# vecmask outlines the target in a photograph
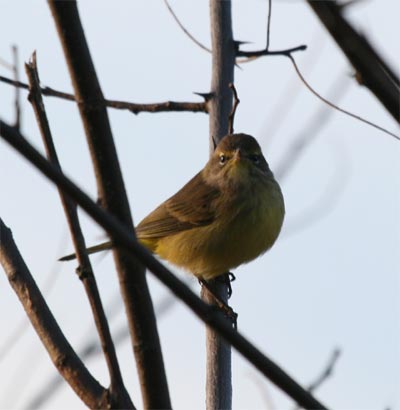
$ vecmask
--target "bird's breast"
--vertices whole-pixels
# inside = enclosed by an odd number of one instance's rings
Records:
[[[254,259],[266,251],[272,246],[279,234],[284,216],[284,206],[282,194],[278,185],[275,181],[271,180],[239,192],[229,198],[222,198],[215,220],[210,224],[194,228],[160,240],[156,252],[162,257],[176,265],[184,268],[195,275],[204,279],[211,279],[240,265]]]

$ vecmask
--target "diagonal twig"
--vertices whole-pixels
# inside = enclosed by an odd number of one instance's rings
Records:
[[[116,149],[102,91],[80,18],[76,1],[67,1],[47,0],[52,14],[68,67],[86,136],[97,182],[98,195],[105,210],[118,219],[129,232],[131,236],[135,237],[132,217]],[[113,247],[113,254],[123,302],[124,302],[128,325],[131,336],[131,345],[137,365],[137,371],[141,389],[144,407],[170,409],[171,405],[169,390],[153,306],[145,272],[145,266],[133,255],[128,256],[125,248]],[[112,240],[117,239],[111,235]]]
[[[341,354],[341,349],[337,348],[335,348],[332,353],[330,357],[328,362],[325,367],[322,371],[320,375],[318,375],[316,379],[308,386],[308,391],[312,393],[323,384],[326,380],[332,376],[334,368]],[[300,410],[300,407],[296,406],[293,410]]]
[[[332,108],[369,125],[393,137],[398,140],[400,140],[400,137],[393,133],[380,126],[379,126],[372,122],[341,108],[331,102],[322,96],[316,91],[311,86],[305,79],[300,70],[295,60],[290,53],[287,57],[291,60],[296,72],[300,79],[310,92],[323,102],[328,105]]]
[[[114,403],[119,403],[119,406],[127,408],[133,408],[134,406],[124,385],[115,349],[95,278],[91,264],[86,250],[86,246],[82,230],[79,222],[76,204],[60,190],[59,191],[61,200],[66,216],[75,248],[79,265],[77,272],[82,281],[89,300],[98,333],[100,338],[110,377],[111,384],[110,389],[110,400]],[[56,151],[51,133],[40,90],[36,59],[36,52],[32,56],[31,62],[25,65],[30,87],[28,98],[33,107],[42,137],[49,160],[57,169],[61,171],[61,166]]]
[[[36,409],[43,408],[46,402],[48,402],[60,387],[62,380],[57,373],[46,380],[40,390],[35,392],[34,396],[29,401],[25,403],[24,408],[29,409]],[[99,345],[97,338],[93,338],[90,332],[90,336],[82,347],[78,349],[78,355],[84,360],[94,359],[96,357],[101,354],[101,348]],[[155,308],[157,319],[161,318],[173,307],[177,300],[171,293],[167,293],[156,305]],[[116,345],[120,347],[123,342],[129,340],[129,331],[124,324],[114,332],[114,340]],[[120,299],[120,295],[116,294],[110,306],[106,309],[108,319],[111,321],[120,310],[121,306]],[[192,281],[189,284],[190,278],[186,278],[184,281],[189,287],[196,282]]]
[[[43,174],[57,185],[91,216],[120,246],[127,250],[126,257],[134,254],[141,262],[203,321],[209,326],[217,330],[222,337],[242,354],[252,364],[275,384],[284,391],[300,405],[307,409],[325,409],[327,408],[303,388],[283,370],[248,341],[237,331],[232,329],[231,325],[222,315],[211,306],[203,302],[185,285],[178,279],[144,247],[138,243],[132,232],[113,215],[100,207],[62,173],[56,169],[14,128],[0,119],[0,134],[2,138],[40,170]]]
[[[326,366],[318,377],[309,385],[308,390],[311,392],[313,392],[318,388],[332,375],[334,368],[341,354],[341,349],[337,348],[332,352],[332,354]]]
[[[55,366],[76,393],[89,408],[107,408],[109,404],[107,390],[100,385],[93,377],[76,354],[62,332],[27,267],[14,242],[11,231],[0,218],[0,232],[1,236],[0,247],[0,261],[11,285],[19,298],[31,322]]]
[[[181,22],[174,11],[173,10],[168,1],[169,0],[164,0],[164,2],[169,11],[174,19],[178,25],[187,36],[198,46],[209,53],[211,53],[211,50],[195,38],[185,27]]]

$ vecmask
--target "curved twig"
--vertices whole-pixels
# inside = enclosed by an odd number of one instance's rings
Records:
[[[400,137],[382,127],[375,124],[370,121],[341,108],[329,101],[323,97],[316,91],[315,91],[305,79],[301,73],[299,69],[295,60],[291,54],[286,55],[291,61],[294,67],[296,72],[300,79],[303,83],[309,90],[313,94],[319,99],[326,104],[335,109],[347,115],[367,124],[393,137],[398,140],[400,140]]]
[[[198,46],[209,53],[211,53],[211,50],[195,38],[184,26],[179,19],[175,13],[167,0],[164,0],[164,2],[169,11],[174,19],[178,25],[187,36]]]

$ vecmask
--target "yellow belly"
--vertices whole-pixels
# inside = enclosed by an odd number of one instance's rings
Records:
[[[151,249],[162,258],[189,271],[199,278],[210,279],[222,274],[244,263],[249,262],[265,252],[272,246],[279,234],[282,225],[284,214],[284,207],[283,198],[279,187],[275,185],[256,195],[256,199],[251,199],[251,205],[238,210],[232,209],[224,215],[220,215],[215,221],[208,225],[195,228],[162,238],[151,244]]]

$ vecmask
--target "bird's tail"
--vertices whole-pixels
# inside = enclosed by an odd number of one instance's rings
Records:
[[[103,243],[87,248],[87,253],[90,254],[98,252],[105,250],[111,249],[112,247],[112,243],[109,241]],[[64,256],[58,260],[61,261],[69,261],[77,258],[75,253]]]

